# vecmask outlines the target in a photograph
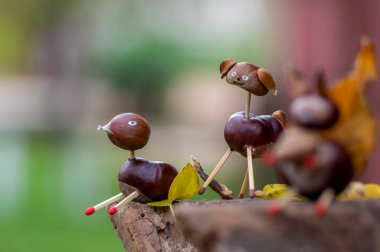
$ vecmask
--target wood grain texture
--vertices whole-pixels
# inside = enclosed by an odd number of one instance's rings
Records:
[[[122,240],[127,251],[209,251],[214,252],[237,251],[241,252],[248,251],[380,251],[380,201],[354,202],[334,202],[329,212],[324,217],[317,217],[313,210],[313,204],[309,202],[292,202],[277,216],[269,216],[266,211],[268,200],[256,199],[205,201],[187,201],[174,204],[174,209],[178,222],[175,224],[168,208],[152,208],[147,205],[133,202],[123,207],[111,220],[117,233]]]
[[[141,251],[148,252],[159,251],[163,252],[176,251],[192,252],[197,250],[187,241],[183,238],[182,234],[176,225],[168,207],[153,208],[141,203],[132,202],[118,209],[118,213],[110,217],[115,231],[122,241],[125,249],[129,252]]]

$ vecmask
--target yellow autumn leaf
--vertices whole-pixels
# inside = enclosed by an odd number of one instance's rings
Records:
[[[355,181],[352,181],[345,189],[344,191],[340,193],[337,197],[337,200],[343,201],[362,200],[364,199],[365,195],[364,191],[364,187],[363,183]]]
[[[167,199],[160,201],[150,202],[146,203],[150,206],[157,207],[166,207],[171,205],[171,201],[170,203],[168,199]]]
[[[380,199],[380,185],[376,184],[365,184],[364,186],[364,190],[365,198],[368,199]]]
[[[325,137],[337,140],[343,144],[347,149],[351,156],[356,173],[362,171],[368,158],[374,147],[375,143],[376,127],[377,123],[365,97],[364,92],[364,88],[368,82],[377,78],[375,52],[373,44],[367,37],[361,40],[361,47],[356,57],[352,71],[329,90],[329,96],[335,102],[339,109],[340,113],[340,119],[334,127],[324,132]]]
[[[289,189],[288,185],[284,184],[267,184],[269,185],[265,185],[262,191],[259,190],[255,192],[256,196],[259,197],[267,199],[280,199],[287,193]],[[303,198],[299,196],[295,196],[293,200],[302,200]]]
[[[183,200],[188,199],[195,195],[198,191],[201,186],[199,181],[198,174],[195,168],[189,163],[178,173],[178,175],[174,179],[169,189],[168,195],[168,199],[162,200],[163,201],[149,202],[148,206],[161,207],[171,206],[172,202],[176,200]]]
[[[360,182],[352,181],[347,187],[341,194],[337,196],[337,199],[341,201],[354,201],[363,200],[380,199],[380,185],[376,184],[364,184]]]
[[[190,198],[196,194],[201,186],[199,182],[198,174],[194,167],[189,163],[187,163],[187,164],[174,179],[170,187],[168,197],[169,202],[172,202],[176,200],[182,200]]]

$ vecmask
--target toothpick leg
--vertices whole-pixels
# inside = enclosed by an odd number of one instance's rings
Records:
[[[245,111],[244,118],[249,118],[250,107],[251,101],[251,94],[249,91],[248,94],[246,102],[246,106]]]
[[[245,174],[245,175],[241,188],[238,198],[240,199],[244,198],[244,194],[246,186],[247,186],[248,178],[248,169],[247,167]]]
[[[95,212],[107,206],[124,198],[125,197],[127,196],[122,193],[120,193],[92,207],[90,207],[85,210],[85,214],[87,215],[91,215]]]
[[[249,187],[249,196],[250,198],[254,198],[255,196],[255,192],[254,175],[253,165],[252,152],[252,147],[250,146],[247,147],[247,151],[248,169]]]
[[[217,164],[213,171],[211,173],[208,178],[199,190],[198,192],[199,194],[203,194],[206,189],[211,182],[214,177],[215,177],[222,166],[229,157],[232,152],[231,148],[229,148],[218,163]]]
[[[314,210],[316,214],[316,215],[321,216],[325,215],[331,205],[332,202],[334,198],[335,194],[333,189],[329,188],[330,189],[327,189],[323,192],[314,206]]]
[[[267,212],[271,215],[276,215],[281,212],[282,209],[289,203],[290,203],[293,198],[298,194],[296,190],[291,188],[289,188],[289,189],[280,199],[275,202],[271,203],[267,208]]]
[[[137,197],[138,197],[138,193],[139,192],[135,191],[130,194],[124,199],[114,206],[109,209],[108,212],[110,215],[114,215],[118,210],[118,208],[130,202]]]

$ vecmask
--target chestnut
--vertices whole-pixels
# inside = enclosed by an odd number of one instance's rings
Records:
[[[150,161],[140,158],[133,158],[135,159],[130,159],[125,162],[118,174],[119,188],[123,193],[127,194],[130,192],[125,188],[131,187],[135,188],[140,191],[142,195],[149,199],[151,201],[159,201],[168,198],[168,194],[170,186],[172,182],[178,173],[175,167],[168,163],[156,161]]]
[[[338,121],[339,117],[339,111],[336,105],[326,97],[314,94],[305,94],[298,97],[291,103],[290,110],[290,115],[295,121],[298,124],[302,127],[313,129],[326,129],[331,127]]]
[[[116,116],[109,121],[106,125],[102,126],[98,126],[98,130],[104,130],[107,134],[111,142],[117,146],[123,149],[132,151],[140,149],[144,147],[148,142],[151,130],[148,123],[145,118],[139,115],[132,113],[124,113]]]
[[[302,156],[298,156],[282,157],[277,167],[280,176],[284,178],[287,183],[292,187],[296,189],[298,193],[314,201],[318,199],[327,188],[331,188],[336,195],[343,191],[354,175],[354,171],[350,156],[344,147],[335,141],[331,140],[320,141],[314,150]]]
[[[224,136],[227,143],[230,148],[234,151],[238,152],[245,157],[247,157],[246,150],[246,146],[251,146],[254,148],[261,146],[270,144],[276,141],[278,137],[283,131],[283,126],[280,120],[271,115],[262,115],[258,116],[251,113],[249,114],[248,118],[245,118],[243,110],[234,114],[230,117],[225,126],[224,132]],[[281,112],[277,112],[278,115]]]

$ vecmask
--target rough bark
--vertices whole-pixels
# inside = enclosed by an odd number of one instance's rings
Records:
[[[277,216],[269,216],[266,211],[266,207],[269,202],[261,199],[245,200],[213,201],[190,201],[173,204],[177,219],[176,225],[168,208],[152,208],[144,204],[132,203],[125,206],[111,219],[118,235],[122,240],[125,248],[129,251],[235,251],[249,251],[380,251],[380,201],[356,202],[335,202],[328,213],[322,217],[318,217],[314,214],[312,202],[292,202]]]
[[[329,251],[380,251],[380,201],[356,202],[335,202],[328,213],[321,217],[316,216],[313,210],[313,204],[309,202],[295,202],[286,207],[279,216],[271,216],[266,213],[267,200],[254,200],[212,201],[201,203],[197,205],[190,203],[183,203],[177,209],[177,219],[186,238],[193,242],[200,251],[216,251],[220,252],[229,251]]]
[[[111,217],[111,221],[116,232],[122,241],[125,249],[129,252],[142,251],[146,252],[157,251],[167,252],[172,251],[181,251],[188,252],[197,251],[189,242],[184,239],[182,234],[178,228],[174,223],[174,219],[168,207],[152,208],[145,204],[132,202],[118,209],[118,213],[112,216]]]

